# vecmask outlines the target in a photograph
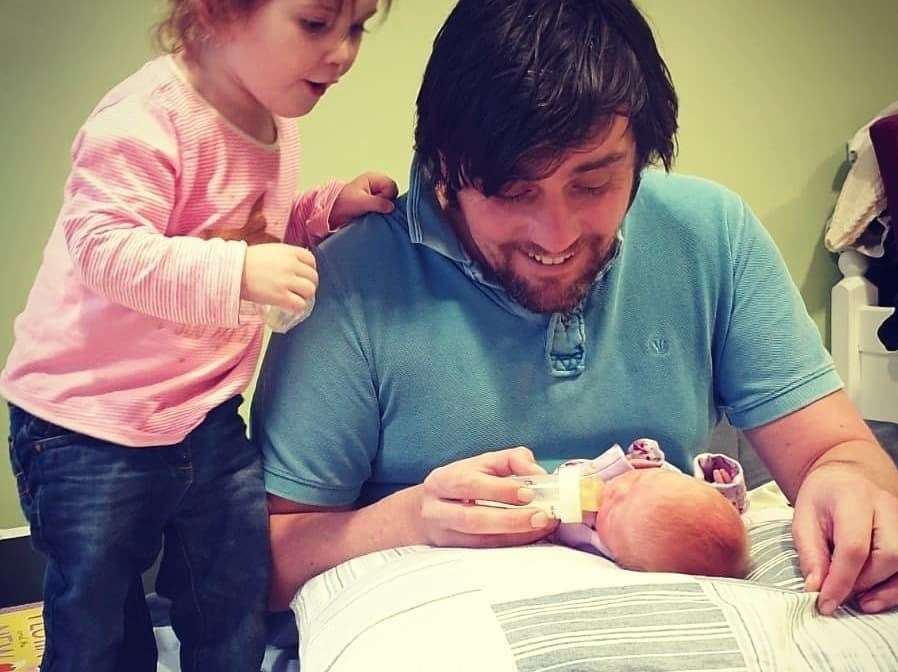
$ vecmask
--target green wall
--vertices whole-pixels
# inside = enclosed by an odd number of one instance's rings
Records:
[[[876,112],[898,96],[898,76],[893,47],[898,28],[898,11],[893,0],[868,0],[853,7],[842,0],[643,0],[642,6],[653,21],[682,100],[679,170],[713,178],[742,193],[773,233],[821,331],[828,329],[828,291],[838,273],[820,243],[824,221],[833,206],[846,140]],[[134,0],[4,0],[0,5],[0,157],[0,195],[2,199],[0,286],[0,356],[4,358],[11,345],[13,318],[22,308],[61,200],[71,139],[101,94],[151,56],[148,28],[156,14],[156,3]],[[414,98],[434,33],[451,7],[453,0],[395,0],[391,18],[368,37],[358,64],[344,84],[332,91],[309,118],[302,120],[305,160],[301,182],[307,186],[333,175],[348,177],[370,168],[387,171],[405,187],[410,153]],[[19,526],[22,522],[5,454],[0,460],[0,527]],[[0,413],[4,434],[8,419]]]

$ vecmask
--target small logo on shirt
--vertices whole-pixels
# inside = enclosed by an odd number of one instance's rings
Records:
[[[669,354],[669,342],[663,335],[652,335],[648,341],[648,348],[651,353],[658,356],[665,356]]]

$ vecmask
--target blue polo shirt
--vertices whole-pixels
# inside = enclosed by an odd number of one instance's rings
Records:
[[[685,470],[723,412],[740,429],[765,424],[815,401],[842,386],[830,359],[771,238],[738,195],[708,181],[647,170],[622,226],[616,256],[599,275],[580,308],[567,315],[532,313],[510,299],[502,287],[490,281],[460,245],[424,179],[413,169],[410,189],[390,215],[370,214],[326,240],[317,251],[320,281],[316,307],[310,318],[284,336],[272,336],[254,398],[251,433],[263,452],[267,491],[296,502],[327,506],[370,503],[400,488],[421,482],[433,468],[490,450],[526,444],[549,470],[564,459],[595,456],[615,442],[624,445],[641,436],[658,439],[671,462]]]

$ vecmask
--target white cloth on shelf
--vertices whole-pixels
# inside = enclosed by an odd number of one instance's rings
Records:
[[[849,159],[851,166],[842,187],[833,213],[828,223],[824,241],[827,248],[833,252],[840,252],[853,246],[867,227],[886,209],[886,198],[873,145],[869,133],[869,128],[878,119],[898,113],[898,100],[887,107],[856,132],[848,146]],[[887,224],[880,219],[880,223]]]

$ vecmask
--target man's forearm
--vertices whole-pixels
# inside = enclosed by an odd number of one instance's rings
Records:
[[[856,470],[880,487],[898,495],[898,472],[844,391],[839,390],[795,412],[762,426],[745,431],[746,435],[789,500],[794,502],[800,488],[809,474],[820,468],[834,468],[839,466]]]
[[[416,487],[411,487],[361,509],[348,511],[273,513],[269,520],[273,568],[269,608],[275,610],[286,609],[298,588],[311,578],[349,559],[380,550],[424,542],[409,513],[416,504]]]

